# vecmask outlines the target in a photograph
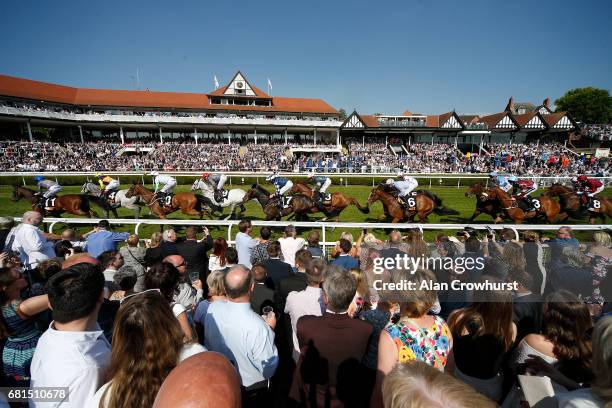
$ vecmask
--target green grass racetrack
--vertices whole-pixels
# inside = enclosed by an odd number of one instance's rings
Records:
[[[428,218],[428,223],[465,223],[472,214],[475,207],[475,198],[466,198],[464,194],[468,187],[432,187],[430,190],[441,198],[445,206],[458,211],[460,215],[447,215],[439,216],[432,213]],[[370,206],[370,214],[362,214],[355,206],[350,206],[343,211],[340,217],[340,221],[349,222],[386,222],[381,203],[377,202]],[[23,200],[16,202],[10,201],[12,186],[2,185],[0,189],[0,216],[20,216],[31,207],[29,203]],[[334,192],[339,191],[354,197],[364,206],[372,186],[355,185],[343,186],[333,185],[328,191]],[[246,204],[246,211],[242,217],[254,220],[264,220],[263,213],[260,205],[254,200]],[[63,186],[61,194],[80,193],[80,186]],[[120,218],[134,218],[133,211],[119,207],[118,212]],[[172,224],[172,219],[187,219],[191,218],[178,211],[168,216],[168,224]],[[493,220],[489,215],[481,214],[476,219],[474,223],[490,224]],[[160,228],[153,226],[145,226],[141,231],[141,235],[145,236]],[[175,188],[175,192],[190,191],[191,185],[180,185]],[[141,218],[154,218],[145,206],[141,212]],[[337,230],[328,234],[328,241],[337,239],[341,231]],[[236,188],[249,189],[249,185],[225,185],[226,189]],[[324,217],[322,213],[311,215],[311,221],[317,221]],[[133,226],[127,225],[123,227],[116,227],[117,230],[133,231]],[[579,221],[571,220],[569,224],[582,224],[587,223],[586,219]],[[102,216],[103,212],[96,205],[92,204],[95,211]],[[426,236],[433,237],[438,231],[426,231]],[[608,189],[601,195],[612,196],[612,189]],[[90,226],[81,226],[80,231],[88,231]],[[384,236],[384,231],[375,231],[376,235]],[[351,230],[356,238],[360,230]],[[272,191],[272,186],[266,186],[267,190]],[[74,217],[65,213],[62,217]],[[532,195],[537,196],[543,191],[539,191]],[[121,187],[128,188],[128,184]]]

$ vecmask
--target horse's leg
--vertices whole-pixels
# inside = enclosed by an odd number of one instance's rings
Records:
[[[241,214],[242,213],[246,211],[246,210],[245,206],[243,205],[245,204],[240,204],[239,206]]]
[[[236,206],[233,202],[230,206],[230,208],[229,215],[224,219],[226,220],[230,219],[234,216],[235,206]]]
[[[182,207],[181,212],[186,215],[196,216],[201,218],[201,211],[199,211],[194,208],[183,208]]]

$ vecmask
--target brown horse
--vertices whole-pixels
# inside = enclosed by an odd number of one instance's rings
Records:
[[[471,222],[482,213],[490,215],[494,220],[498,218],[502,211],[499,201],[490,199],[487,193],[487,189],[479,183],[476,183],[471,185],[467,192],[465,192],[465,197],[476,197],[476,207],[472,215],[468,221]]]
[[[326,216],[323,221],[330,217],[336,217],[336,222],[339,222],[340,213],[347,207],[350,205],[356,206],[361,212],[365,214],[369,213],[369,208],[366,204],[365,208],[354,198],[339,192],[331,193],[331,200],[330,204],[324,206],[324,212]],[[293,186],[290,193],[299,193],[311,198],[313,201],[315,198],[315,191],[307,185],[298,181]],[[319,208],[315,206],[315,212],[319,210]]]
[[[48,209],[39,207],[39,197],[35,191],[25,187],[14,185],[12,193],[11,200],[15,202],[23,198],[31,203],[33,210],[39,212],[44,216],[53,216],[58,217],[66,212],[71,214],[97,218],[98,214],[90,208],[90,200],[87,196],[79,194],[69,194],[55,197],[52,209]]]
[[[495,187],[486,192],[489,199],[498,201],[502,209],[515,223],[520,224],[525,220],[535,218],[543,215],[549,223],[555,223],[559,217],[560,211],[560,206],[557,201],[545,196],[537,197],[541,207],[535,211],[526,211],[516,206],[516,203],[509,194],[505,193],[501,188]],[[502,218],[499,216],[495,219],[495,223],[502,222]],[[566,215],[560,218],[565,219]]]
[[[556,183],[550,186],[543,195],[550,197],[559,197],[561,210],[573,218],[578,219],[582,218],[584,211],[582,204],[581,206],[580,198],[573,190],[560,184]],[[603,197],[597,196],[596,198],[600,203],[600,211],[588,210],[589,223],[594,224],[597,218],[600,218],[602,223],[605,222],[606,215],[612,218],[612,198],[608,197]]]
[[[242,204],[254,199],[261,205],[266,217],[265,221],[275,220],[280,221],[282,217],[290,215],[295,217],[297,221],[308,221],[308,214],[312,212],[313,207],[315,207],[315,212],[318,211],[312,200],[304,195],[300,194],[293,195],[288,206],[284,208],[279,208],[277,201],[270,198],[270,193],[265,188],[258,184],[253,184],[244,197]]]
[[[169,206],[161,205],[160,200],[154,197],[154,193],[139,183],[131,186],[126,195],[127,199],[137,195],[142,198],[146,205],[150,208],[151,212],[161,219],[165,219],[167,214],[180,210],[184,214],[198,216],[201,220],[207,211],[203,210],[202,201],[202,197],[190,192],[177,193],[173,195]]]
[[[439,215],[455,215],[459,213],[453,210],[444,208],[440,199],[436,196],[430,193],[434,197],[433,199],[423,193],[418,193],[415,198],[416,211],[411,211],[402,207],[395,196],[387,192],[384,185],[379,185],[372,190],[367,200],[368,206],[379,200],[381,201],[387,219],[391,218],[391,223],[396,223],[407,220],[414,223],[414,218],[418,215],[420,222],[426,222],[428,215],[433,212]]]

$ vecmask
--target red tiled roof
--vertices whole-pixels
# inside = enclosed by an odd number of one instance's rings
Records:
[[[440,125],[440,115],[427,115],[426,126],[427,127],[438,128]]]
[[[249,83],[249,85],[256,95],[255,97],[266,98],[271,98],[268,94],[262,91],[258,88],[254,86]],[[213,96],[224,96],[225,91],[226,91],[229,86],[229,84],[215,90],[215,91],[208,93],[208,95]],[[255,98],[251,95],[250,98]],[[243,95],[241,96],[245,96],[248,97],[250,96]]]
[[[525,126],[533,117],[537,115],[537,111],[533,111],[535,112],[531,112],[523,114],[517,114],[513,115],[516,121],[521,128]]]
[[[277,97],[272,97],[272,106],[215,105],[211,105],[207,94],[190,93],[118,90],[109,90],[85,88],[78,88],[19,78],[4,75],[0,75],[0,95],[10,97],[83,106],[133,107],[148,108],[208,109],[214,110],[253,111],[303,113],[317,113],[336,114],[338,111],[321,99]],[[267,97],[267,95],[253,86],[254,91]]]
[[[413,114],[413,113],[409,111],[405,111],[402,115],[403,116],[412,116]]]
[[[551,127],[553,127],[562,117],[566,115],[566,112],[555,112],[557,113],[553,113],[542,115],[542,117],[547,125]]]
[[[479,121],[484,123],[487,124],[488,128],[490,129],[494,129],[499,122],[507,115],[511,117],[512,118],[513,117],[509,112],[505,111],[506,112],[501,112],[490,115],[479,117]]]
[[[379,127],[380,125],[376,116],[374,115],[359,115],[359,116],[366,127]]]

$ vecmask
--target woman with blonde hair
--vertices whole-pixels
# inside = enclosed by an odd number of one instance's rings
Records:
[[[113,332],[111,359],[106,378],[107,382],[96,392],[88,408],[148,408],[152,406],[159,388],[172,369],[181,361],[206,349],[197,343],[184,343],[183,333],[165,298],[157,290],[148,290],[123,299],[115,320]]]
[[[163,256],[161,247],[161,243],[163,239],[163,236],[161,232],[156,232],[152,234],[151,239],[146,242],[146,248],[144,259],[146,265],[150,266],[154,264],[163,260]]]
[[[412,361],[407,363],[397,364],[384,381],[382,391],[385,408],[402,408],[406,407],[415,408],[445,407],[464,408],[495,408],[496,404],[464,383],[447,374],[441,372],[422,362]]]
[[[194,317],[196,332],[201,342],[204,342],[203,329],[206,315],[209,306],[212,303],[219,300],[226,301],[226,295],[224,283],[225,272],[218,270],[211,272],[206,279],[206,283],[208,287],[208,298],[200,302],[197,306]]]

